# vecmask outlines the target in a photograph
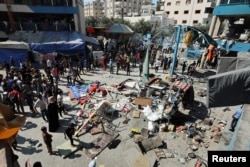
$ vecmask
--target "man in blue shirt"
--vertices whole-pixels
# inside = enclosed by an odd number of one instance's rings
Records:
[[[236,110],[232,117],[233,119],[231,123],[231,129],[228,129],[233,132],[234,132],[235,128],[240,117],[242,112],[242,109],[244,105],[241,106],[241,107]]]

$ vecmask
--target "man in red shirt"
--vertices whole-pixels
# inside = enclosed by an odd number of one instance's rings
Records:
[[[8,97],[10,104],[11,107],[14,112],[15,112],[15,104],[17,108],[17,112],[20,113],[21,113],[22,110],[23,115],[25,113],[24,110],[23,104],[22,103],[21,94],[18,90],[17,87],[13,87],[13,90],[8,93]],[[21,107],[21,111],[20,110]]]

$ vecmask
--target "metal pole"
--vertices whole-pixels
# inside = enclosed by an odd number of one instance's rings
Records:
[[[144,59],[143,68],[143,74],[142,81],[144,85],[148,80],[149,78],[149,59],[150,55],[149,54],[151,43],[152,42],[148,42],[148,44],[145,57]]]
[[[124,8],[122,7],[121,11],[122,9],[122,24],[124,24],[124,10],[123,12]]]
[[[172,60],[172,66],[170,68],[170,74],[169,72],[171,78],[173,76],[176,60],[176,59],[178,51],[178,47],[180,39],[181,29],[182,28],[180,24],[177,29],[176,41],[174,50],[174,54]]]

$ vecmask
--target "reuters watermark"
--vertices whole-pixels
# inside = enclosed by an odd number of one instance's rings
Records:
[[[228,167],[228,165],[231,165],[235,167],[249,167],[250,165],[250,151],[208,151],[208,167]]]

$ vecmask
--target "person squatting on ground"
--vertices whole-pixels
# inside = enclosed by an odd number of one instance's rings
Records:
[[[38,112],[36,107],[39,107],[40,109],[40,110],[43,120],[47,122],[48,121],[47,114],[47,103],[43,100],[42,95],[38,95],[38,97],[34,104],[33,108],[35,112]]]
[[[73,140],[73,136],[75,132],[75,128],[73,127],[76,126],[72,123],[70,123],[70,125],[65,129],[64,134],[65,139],[67,139],[67,137],[68,137],[71,143],[71,146],[75,147]]]
[[[232,116],[233,120],[232,118],[231,127],[232,128],[228,130],[233,131],[234,131],[238,121],[242,113],[242,109],[244,105],[243,105],[239,108],[238,108]]]
[[[47,132],[47,129],[44,125],[41,129],[42,133],[42,136],[45,144],[46,144],[48,151],[48,152],[50,155],[53,154],[52,147],[52,135]]]

